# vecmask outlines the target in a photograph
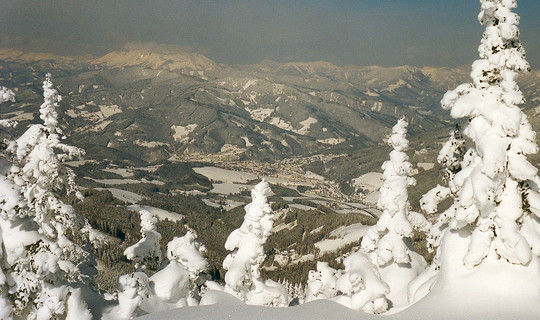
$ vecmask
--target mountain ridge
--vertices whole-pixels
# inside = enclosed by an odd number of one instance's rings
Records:
[[[154,161],[211,156],[219,158],[248,159],[282,158],[319,153],[350,152],[366,147],[381,145],[397,119],[406,116],[410,124],[409,133],[413,135],[428,132],[447,132],[456,122],[438,105],[445,91],[469,80],[466,69],[422,67],[337,66],[328,62],[287,62],[264,61],[255,65],[228,66],[216,63],[200,54],[172,49],[148,48],[135,46],[90,59],[75,59],[45,54],[26,53],[14,50],[0,50],[1,84],[18,90],[18,103],[1,107],[0,111],[5,117],[31,122],[40,103],[39,85],[43,74],[50,72],[64,99],[60,107],[67,135],[79,146],[132,155]],[[528,103],[524,107],[533,117],[538,113],[540,72],[533,72],[520,78]]]

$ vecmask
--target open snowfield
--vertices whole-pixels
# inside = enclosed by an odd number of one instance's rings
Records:
[[[312,210],[317,210],[317,208],[301,204],[297,204],[293,203],[288,205],[289,207],[298,209],[307,211]]]
[[[217,208],[223,207],[226,211],[228,211],[242,205],[245,205],[245,203],[237,201],[228,200],[224,200],[224,204],[217,203],[214,199],[202,199],[202,200],[206,205]]]
[[[370,172],[356,178],[351,181],[353,187],[360,188],[364,190],[365,198],[362,200],[367,204],[376,204],[378,199],[380,195],[379,190],[383,183],[382,177],[382,173],[376,172]]]
[[[306,182],[296,181],[276,177],[262,176],[258,176],[254,174],[241,171],[237,171],[215,167],[199,167],[192,169],[197,173],[201,174],[207,178],[217,182],[236,184],[244,184],[250,181],[264,179],[270,183],[275,184],[280,184],[286,186],[294,187],[302,185],[303,186],[311,186],[311,184]],[[315,180],[324,180],[324,178],[318,175],[308,172],[304,177]]]
[[[102,171],[107,172],[118,174],[124,178],[126,178],[134,176],[134,174],[132,171],[132,170],[125,168],[104,168],[106,169],[102,169]]]
[[[139,180],[131,179],[95,179],[86,177],[86,178],[94,181],[100,183],[110,185],[132,184],[147,183],[158,185],[164,185],[165,183],[161,181],[157,180],[153,180],[151,181],[144,179]]]
[[[382,177],[382,173],[378,172],[371,172],[364,174],[356,178],[351,181],[353,186],[357,187],[361,187],[371,192],[377,190],[382,186],[383,182]]]
[[[105,190],[110,191],[114,197],[122,201],[129,203],[136,203],[142,200],[144,197],[138,194],[128,191],[115,188],[96,188],[96,190],[101,190],[99,191]]]
[[[379,191],[375,191],[370,193],[362,200],[367,204],[374,205],[376,205],[378,200],[380,196],[380,192]]]
[[[469,302],[470,308],[449,310],[445,307],[444,312],[438,311],[437,305],[412,307],[398,314],[378,315],[370,314],[350,309],[330,300],[317,300],[297,306],[282,308],[275,308],[247,305],[229,294],[218,291],[209,291],[203,298],[199,307],[188,307],[142,316],[135,319],[144,320],[222,320],[226,319],[237,320],[347,320],[372,320],[376,319],[391,320],[436,320],[440,319],[465,320],[537,320],[540,313],[540,309],[522,310],[511,312],[495,313],[483,310],[484,313],[478,313],[478,307]],[[511,309],[506,302],[503,306]],[[500,308],[496,311],[500,312]]]
[[[213,189],[209,192],[224,195],[238,194],[239,193],[243,190],[249,190],[253,187],[248,185],[243,184],[227,183],[217,183],[213,184]]]
[[[165,219],[176,222],[177,221],[181,221],[181,220],[184,216],[184,215],[174,212],[172,212],[158,208],[153,207],[149,206],[142,206],[134,204],[126,207],[126,209],[132,210],[133,211],[140,212],[141,210],[145,210],[149,212],[160,220],[165,220]]]
[[[359,223],[344,227],[344,225],[334,230],[330,233],[330,237],[335,239],[324,239],[314,244],[320,251],[321,255],[327,252],[335,251],[341,247],[347,244],[354,242],[363,237],[365,233],[369,227]]]
[[[246,182],[258,179],[256,175],[248,173],[219,168],[215,167],[202,167],[198,168],[193,168],[194,171],[212,180],[225,183],[246,183]]]
[[[72,161],[67,161],[63,163],[66,165],[72,167],[77,167],[83,165],[87,163],[94,163],[97,161],[95,160],[74,160]]]
[[[379,319],[384,317],[371,315],[349,309],[334,302],[326,300],[320,300],[293,307],[283,308],[273,308],[245,305],[239,300],[228,294],[217,291],[213,291],[208,293],[204,302],[206,305],[195,307],[189,307],[158,313],[148,315],[136,318],[142,320],[178,320],[183,319],[196,320],[209,320],[213,319],[217,320],[232,319],[267,320],[299,320],[303,319],[318,320],[361,319]]]

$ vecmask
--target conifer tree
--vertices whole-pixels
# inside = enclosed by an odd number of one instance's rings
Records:
[[[409,207],[407,187],[415,185],[416,181],[412,176],[413,169],[405,152],[408,147],[408,140],[406,139],[407,123],[404,119],[400,119],[392,130],[392,134],[387,143],[394,148],[390,154],[390,160],[384,162],[382,166],[384,183],[380,190],[380,196],[377,205],[383,212],[377,224],[369,228],[361,243],[362,249],[369,254],[372,261],[378,265],[382,266],[394,262],[408,264],[411,260],[408,247],[404,239],[412,236],[413,228],[408,219],[409,213]]]
[[[486,28],[479,49],[480,59],[473,63],[471,75],[473,83],[463,84],[445,94],[441,102],[443,108],[449,110],[454,118],[469,117],[469,123],[463,133],[474,142],[474,148],[467,163],[453,179],[457,195],[448,223],[451,229],[473,228],[468,250],[463,260],[464,265],[470,269],[479,264],[494,249],[501,258],[516,264],[527,264],[534,255],[540,255],[540,244],[538,240],[538,219],[540,212],[539,180],[536,168],[528,162],[526,155],[537,153],[536,136],[526,116],[517,106],[525,101],[515,80],[519,72],[531,70],[525,58],[525,52],[519,40],[519,16],[511,11],[518,4],[512,0],[482,0],[479,20]]]
[[[263,246],[271,232],[274,218],[271,207],[266,200],[271,191],[267,182],[263,180],[252,189],[252,202],[244,207],[246,212],[242,226],[229,234],[224,247],[231,252],[224,260],[223,265],[227,272],[225,276],[225,291],[231,293],[249,304],[275,306],[288,306],[290,299],[285,288],[278,283],[269,279],[265,281],[260,275],[259,267],[265,258]]]
[[[54,191],[60,190],[67,184],[67,192],[77,192],[72,173],[60,163],[72,156],[83,154],[81,150],[66,145],[59,142],[61,131],[57,126],[57,114],[55,110],[61,98],[53,88],[49,74],[43,86],[45,101],[40,108],[41,117],[45,124],[34,124],[18,139],[9,143],[7,150],[7,170],[3,170],[0,180],[0,242],[2,246],[1,258],[0,293],[2,308],[2,319],[18,318],[39,319],[51,319],[63,316],[67,319],[90,319],[91,315],[81,296],[80,287],[90,284],[92,275],[82,271],[89,254],[69,238],[70,234],[81,231],[92,237],[97,237],[84,218],[75,213],[72,207],[59,200]]]
[[[486,26],[479,50],[480,59],[473,63],[471,75],[472,83],[463,84],[445,94],[441,102],[442,107],[449,110],[453,118],[468,118],[469,122],[463,133],[475,144],[465,154],[458,170],[449,182],[450,192],[454,202],[438,221],[445,223],[434,234],[442,238],[436,242],[438,260],[411,284],[410,293],[416,303],[403,312],[406,318],[418,310],[427,310],[426,306],[437,305],[437,315],[449,318],[462,317],[464,308],[471,319],[480,316],[490,318],[508,312],[508,307],[512,306],[512,318],[528,318],[538,314],[540,271],[540,179],[537,175],[537,169],[527,161],[526,155],[538,152],[535,133],[525,115],[517,106],[525,101],[515,80],[519,72],[528,71],[529,66],[525,59],[525,52],[519,40],[519,17],[511,11],[517,5],[515,0],[480,0],[481,11],[478,17],[480,23]]]
[[[449,138],[449,139],[443,146],[436,160],[444,167],[444,174],[442,180],[443,185],[438,185],[426,193],[420,200],[421,209],[426,213],[432,215],[437,213],[439,204],[443,201],[449,198],[456,199],[459,188],[454,181],[454,177],[461,169],[469,164],[471,158],[474,153],[474,149],[465,150],[464,146],[465,142],[458,125]],[[456,209],[455,204],[437,216],[436,222],[431,227],[427,236],[428,249],[430,252],[439,246],[441,237]]]
[[[387,284],[389,289],[385,297],[391,301],[394,307],[403,306],[408,303],[407,292],[408,283],[412,280],[428,266],[422,256],[413,251],[410,239],[413,234],[413,227],[426,231],[430,225],[423,215],[409,210],[407,187],[415,185],[416,181],[412,176],[413,168],[405,152],[409,144],[406,136],[408,124],[405,119],[400,119],[393,128],[388,143],[394,148],[390,153],[390,159],[384,162],[382,166],[384,183],[380,189],[380,197],[377,205],[383,212],[376,225],[369,228],[363,238],[361,244],[362,251],[367,254],[373,264],[379,267],[380,277],[383,282]],[[357,269],[355,264],[364,265],[360,256],[355,260],[350,260],[351,269]],[[375,312],[385,311],[386,304],[377,301]],[[379,284],[377,288],[384,288]]]

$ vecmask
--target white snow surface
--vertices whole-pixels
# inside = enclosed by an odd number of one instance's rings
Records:
[[[242,190],[246,190],[251,186],[243,184],[227,183],[217,183],[213,184],[213,189],[209,192],[224,195],[239,194]]]
[[[201,306],[195,307],[189,307],[143,316],[136,319],[145,320],[168,320],[193,319],[204,320],[243,319],[250,320],[254,319],[261,320],[293,320],[310,319],[325,320],[354,319],[379,319],[384,317],[379,317],[352,310],[329,300],[318,300],[294,307],[282,308],[275,308],[247,305],[243,304],[241,301],[226,293],[218,291],[209,291],[203,298],[201,302]]]
[[[366,194],[364,198],[363,197],[363,202],[367,204],[373,205],[377,204],[380,194],[379,190],[383,184],[382,173],[376,172],[369,172],[351,180],[352,186],[356,188],[361,188]]]
[[[301,128],[297,130],[294,131],[297,133],[303,135],[307,134],[311,126],[312,125],[318,122],[318,120],[312,117],[309,117],[305,120],[300,122]]]
[[[538,319],[540,315],[540,259],[536,257],[526,266],[508,263],[505,259],[499,258],[492,250],[480,265],[471,270],[467,269],[463,263],[463,258],[467,252],[472,228],[468,227],[457,231],[447,231],[443,237],[440,249],[444,253],[440,258],[440,269],[438,273],[428,270],[425,278],[424,286],[432,289],[427,296],[402,312],[395,315],[401,319],[412,319],[420,316],[424,319]]]
[[[540,313],[537,302],[524,309],[519,310],[508,301],[504,301],[492,311],[488,310],[481,304],[475,304],[473,298],[469,302],[464,301],[466,307],[456,306],[457,303],[471,297],[468,293],[470,288],[466,288],[462,293],[466,293],[463,298],[457,297],[442,301],[422,301],[399,313],[378,315],[353,310],[334,301],[321,299],[296,306],[284,308],[276,308],[248,305],[244,304],[233,296],[221,291],[209,291],[204,295],[200,306],[177,309],[147,315],[136,318],[142,320],[221,320],[225,319],[244,320],[315,320],[413,320],[433,320],[438,319],[461,320],[537,320]],[[489,305],[496,304],[492,301]]]

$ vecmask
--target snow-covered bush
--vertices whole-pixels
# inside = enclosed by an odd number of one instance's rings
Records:
[[[309,271],[305,302],[322,299],[329,299],[337,302],[352,309],[373,313],[380,313],[386,311],[388,307],[387,301],[385,296],[389,293],[388,285],[382,280],[377,267],[370,260],[367,255],[360,251],[352,254],[344,259],[345,270],[337,270],[330,267],[327,262],[317,262],[317,269]]]
[[[8,101],[15,102],[15,95],[13,91],[3,86],[0,86],[0,103],[6,102]]]
[[[182,237],[176,237],[168,243],[166,252],[170,263],[150,277],[145,272],[137,272],[119,277],[117,288],[118,304],[105,312],[104,319],[127,319],[141,314],[158,312],[188,306],[194,306],[199,304],[201,298],[199,294],[205,279],[198,276],[208,268],[208,263],[202,255],[206,250],[193,232],[189,231]],[[137,246],[139,254],[146,245]]]
[[[160,266],[162,257],[160,246],[161,234],[157,230],[155,225],[158,219],[151,214],[151,213],[145,210],[141,210],[140,212],[142,238],[136,243],[125,249],[124,254],[127,258],[135,263],[135,268],[139,271],[147,269],[155,270]]]
[[[267,182],[263,180],[252,189],[252,202],[244,207],[246,212],[242,226],[231,233],[226,240],[225,248],[232,252],[224,259],[223,266],[227,271],[225,275],[225,291],[234,295],[249,304],[276,306],[287,306],[291,300],[282,284],[270,280],[264,281],[260,275],[259,268],[265,257],[263,246],[271,232],[274,216],[266,197],[272,192]]]
[[[377,205],[383,212],[376,224],[368,229],[361,242],[361,248],[369,257],[372,262],[379,267],[382,280],[387,283],[390,289],[387,297],[394,307],[408,304],[407,293],[407,284],[426,268],[426,264],[423,258],[412,250],[409,239],[413,234],[413,226],[426,230],[429,226],[429,222],[420,214],[409,211],[407,187],[416,184],[412,175],[413,169],[405,152],[409,146],[406,138],[407,126],[405,119],[400,119],[393,128],[388,143],[394,148],[390,153],[390,159],[382,164],[384,182],[380,190],[380,197]],[[379,302],[380,307],[385,305]]]
[[[72,173],[60,163],[71,155],[81,155],[82,151],[60,143],[58,135],[61,131],[56,127],[57,121],[54,109],[60,99],[48,76],[43,85],[45,100],[40,109],[44,124],[34,124],[18,139],[9,143],[6,157],[2,162],[0,181],[0,273],[0,291],[1,319],[13,318],[46,319],[56,318],[64,316],[68,319],[90,319],[91,315],[77,287],[86,287],[91,280],[86,268],[88,253],[68,238],[69,232],[80,231],[89,235],[95,236],[87,221],[76,213],[72,207],[61,202],[53,191],[61,189],[66,182],[69,186],[67,191],[77,192]],[[13,95],[2,88],[0,92],[3,100],[13,100]]]
[[[319,299],[329,299],[334,297],[337,295],[336,282],[341,273],[339,270],[334,269],[329,266],[327,262],[321,262],[317,262],[316,270],[310,270],[309,272],[307,285],[306,292],[306,298],[305,302],[308,302]]]
[[[336,289],[344,294],[337,298],[336,301],[350,308],[357,310],[361,310],[371,313],[380,313],[388,310],[388,303],[386,297],[390,290],[387,284],[382,280],[377,267],[372,263],[367,255],[360,251],[352,254],[343,260],[345,268],[344,273],[336,280]]]

